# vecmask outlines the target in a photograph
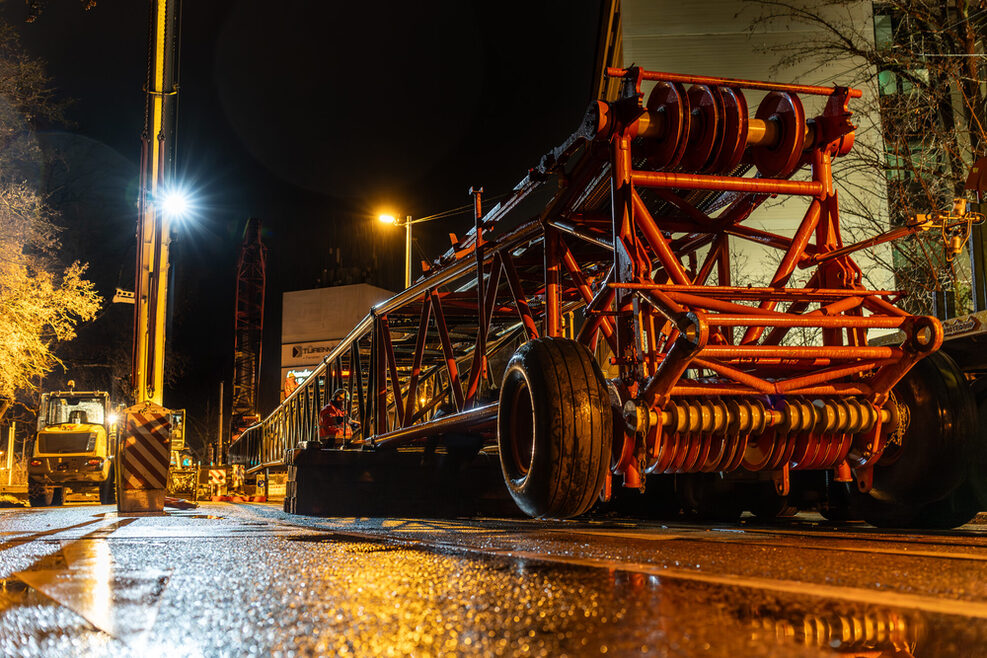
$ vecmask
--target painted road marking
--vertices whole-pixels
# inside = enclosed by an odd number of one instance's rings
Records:
[[[169,578],[169,572],[148,569],[134,570],[121,569],[113,558],[108,538],[114,531],[131,523],[136,519],[122,519],[99,529],[77,540],[64,541],[58,554],[40,559],[32,568],[13,574],[16,578],[82,617],[96,628],[130,645],[139,644],[153,626],[161,599]]]

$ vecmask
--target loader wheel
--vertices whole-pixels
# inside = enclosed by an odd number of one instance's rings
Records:
[[[30,507],[44,507],[51,506],[54,493],[53,489],[33,480],[29,481],[28,494]]]
[[[893,390],[898,404],[907,406],[910,418],[907,429],[898,444],[888,445],[875,467],[871,497],[883,502],[917,507],[943,499],[965,480],[973,452],[977,427],[977,411],[972,393],[956,363],[946,354],[937,352],[919,361]]]
[[[115,504],[116,500],[115,481],[115,474],[111,466],[108,478],[99,488],[99,492],[100,504],[107,505]]]
[[[608,389],[599,366],[585,347],[572,340],[557,338],[540,338],[525,343],[512,356],[505,372],[501,389],[498,419],[498,443],[503,476],[512,497],[522,511],[534,518],[567,518],[577,516],[589,510],[596,500],[608,475],[613,428],[613,417]]]

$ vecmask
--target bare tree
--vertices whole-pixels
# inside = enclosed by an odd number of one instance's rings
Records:
[[[984,154],[987,139],[983,87],[985,80],[983,45],[987,30],[987,2],[962,0],[746,0],[755,17],[750,28],[753,35],[770,22],[783,21],[799,30],[799,40],[785,45],[778,66],[804,66],[836,61],[849,65],[844,82],[872,91],[856,109],[859,115],[879,117],[879,139],[861,139],[841,166],[870,174],[863,178],[868,186],[886,186],[888,218],[869,206],[864,189],[842,189],[845,210],[857,220],[849,230],[854,237],[886,231],[889,223],[900,227],[916,215],[951,208],[953,198],[963,195],[963,185],[972,162]],[[904,303],[916,312],[933,312],[933,293],[942,290],[955,294],[958,310],[966,310],[970,305],[969,261],[964,257],[953,258],[940,231],[930,231],[896,243],[877,258],[895,274],[899,288],[911,291]]]

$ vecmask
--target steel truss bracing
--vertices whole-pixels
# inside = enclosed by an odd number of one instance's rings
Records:
[[[854,145],[849,101],[861,95],[856,90],[656,73],[635,69],[608,71],[624,83],[620,100],[592,104],[580,129],[530,171],[507,199],[483,214],[477,191],[475,227],[408,289],[373,308],[298,390],[230,448],[234,459],[255,468],[281,464],[300,442],[318,440],[318,412],[335,386],[350,389],[351,415],[361,426],[341,450],[378,450],[411,445],[441,445],[441,437],[466,433],[493,439],[499,409],[497,395],[507,360],[522,343],[539,337],[572,338],[598,357],[622,421],[614,424],[611,472],[627,487],[641,487],[645,474],[771,470],[782,493],[787,491],[790,469],[833,469],[836,479],[869,488],[871,470],[901,420],[891,390],[916,362],[940,347],[943,329],[935,318],[912,316],[894,306],[898,292],[867,289],[852,254],[885,238],[847,246],[843,241],[831,163]],[[762,286],[736,285],[733,256],[742,240],[777,252],[775,270]],[[791,237],[758,228],[755,221],[764,202],[773,197],[801,200],[801,217]],[[869,329],[900,330],[901,344],[877,346],[867,343]],[[751,114],[745,94],[764,95]],[[810,116],[802,98],[819,100]],[[654,83],[646,99],[641,86]]]
[[[263,330],[264,300],[266,281],[266,249],[261,238],[261,221],[256,218],[249,218],[245,227],[237,268],[233,393],[232,406],[234,434],[249,424],[253,424],[258,418],[256,401],[261,359],[261,342]]]

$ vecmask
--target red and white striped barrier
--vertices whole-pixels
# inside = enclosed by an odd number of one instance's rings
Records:
[[[170,461],[170,439],[171,427],[169,411],[154,403],[134,405],[126,410],[126,430],[120,441],[117,458],[118,512],[159,512],[163,511]]]

